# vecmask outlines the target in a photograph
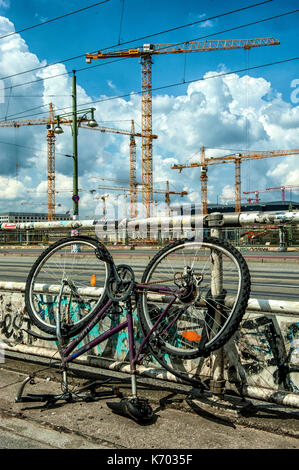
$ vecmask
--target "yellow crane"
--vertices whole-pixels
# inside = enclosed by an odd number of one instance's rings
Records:
[[[16,120],[0,121],[0,127],[4,128],[11,127],[17,128],[27,126],[43,125],[47,127],[47,153],[48,157],[47,162],[47,176],[48,188],[47,192],[48,196],[48,220],[51,221],[55,219],[55,139],[56,139],[54,126],[58,124],[58,118],[54,116],[54,111],[53,104],[49,103],[50,110],[48,118],[35,119],[31,120]],[[135,132],[133,120],[131,126],[131,130],[125,130],[99,126],[89,127],[87,123],[89,119],[80,117],[78,120],[78,127],[83,128],[90,129],[98,131],[102,133],[112,133],[126,135],[130,136],[130,152],[132,153],[134,149],[132,142],[135,142],[134,137],[141,137],[141,133]],[[59,125],[62,124],[70,126],[72,125],[72,119],[65,119],[59,118]],[[131,163],[136,165],[136,153],[135,156],[135,160]],[[154,140],[158,135],[153,135]]]
[[[238,153],[221,157],[211,158],[205,158],[205,150],[202,146],[201,158],[200,162],[195,162],[188,164],[180,164],[174,165],[170,168],[181,171],[185,168],[190,168],[201,167],[201,190],[202,210],[203,214],[207,214],[207,169],[209,165],[215,165],[234,162],[235,166],[235,212],[241,212],[241,161],[250,160],[255,160],[269,158],[286,156],[299,154],[299,149],[264,151],[242,153]]]
[[[220,50],[241,49],[249,50],[253,47],[258,47],[274,45],[279,45],[280,41],[271,37],[264,38],[248,39],[215,40],[193,41],[181,43],[153,44],[144,44],[143,46],[125,50],[90,53],[86,53],[86,62],[90,64],[93,59],[124,58],[140,58],[141,64],[141,106],[142,140],[142,186],[143,184],[142,200],[146,217],[150,217],[153,200],[153,175],[152,152],[152,55],[199,52]]]
[[[136,148],[134,137],[133,135],[130,139],[130,180],[118,179],[112,178],[96,177],[92,177],[94,178],[102,180],[117,182],[122,183],[129,183],[130,187],[130,218],[136,218],[138,210],[137,203],[137,199],[138,191],[137,187],[142,185],[136,181]],[[132,140],[134,140],[134,142],[132,145]],[[117,186],[115,189],[119,189]]]
[[[165,194],[165,203],[167,207],[168,212],[169,214],[170,207],[169,209],[170,203],[170,194],[176,194],[181,196],[179,197],[185,197],[183,196],[188,195],[188,192],[184,191],[174,191],[169,189],[169,181],[166,181],[166,190],[160,189],[154,189],[153,192],[157,194]],[[104,189],[108,191],[111,190],[117,190],[126,192],[130,192],[130,188],[123,187],[117,186],[107,186],[99,185],[98,188],[100,189]],[[136,189],[136,193],[141,192],[142,192],[142,186],[138,187],[138,184],[136,184],[135,189]],[[101,199],[101,196],[95,196],[94,199]],[[130,217],[132,218],[133,217],[132,212],[132,209],[130,212]],[[134,217],[137,217],[137,211],[136,209],[136,214]],[[116,181],[124,181],[122,180],[113,180]],[[104,179],[106,178],[101,178]]]
[[[48,131],[47,134],[47,138],[48,166],[47,171],[48,191],[48,221],[54,220],[55,216],[55,135],[53,125],[57,123],[57,121],[54,117],[53,112],[53,104],[49,103],[50,110],[48,118],[37,119],[31,120],[18,120],[0,121],[0,127],[11,127],[18,128],[24,126],[43,125],[47,126]],[[67,124],[71,123],[71,120],[62,120],[59,122]]]

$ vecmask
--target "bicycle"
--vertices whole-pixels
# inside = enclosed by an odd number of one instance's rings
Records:
[[[237,329],[246,309],[250,293],[250,274],[244,258],[231,244],[214,238],[194,239],[182,239],[171,243],[157,252],[144,270],[140,281],[136,281],[134,272],[139,272],[139,266],[135,271],[127,264],[115,265],[111,254],[101,242],[91,237],[78,236],[60,239],[41,254],[31,268],[26,282],[25,295],[26,310],[33,324],[49,336],[43,336],[31,330],[26,331],[39,338],[58,342],[63,380],[63,393],[56,396],[46,396],[45,401],[52,402],[59,399],[72,400],[73,396],[67,386],[67,367],[70,362],[124,329],[128,330],[129,352],[132,397],[122,398],[119,403],[106,402],[113,411],[130,416],[137,421],[151,419],[153,412],[147,400],[140,398],[137,394],[136,369],[149,352],[165,368],[180,378],[184,378],[183,374],[167,364],[165,357],[184,359],[207,357],[226,343]],[[136,348],[133,325],[133,303],[140,325],[143,338],[140,346]],[[104,329],[96,338],[81,346],[82,341],[96,325],[103,325]],[[15,401],[39,401],[41,395],[22,397],[23,388],[31,378],[26,378]],[[126,318],[114,327],[110,320],[120,317],[124,313]],[[188,378],[201,387],[205,387],[198,378]]]

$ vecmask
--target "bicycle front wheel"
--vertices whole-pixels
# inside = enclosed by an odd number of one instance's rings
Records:
[[[27,311],[33,323],[44,332],[54,335],[56,334],[56,317],[58,308],[63,335],[71,337],[77,333],[88,321],[95,311],[102,307],[106,299],[105,293],[109,272],[109,264],[96,257],[96,249],[100,246],[102,250],[106,250],[104,246],[94,239],[89,237],[79,236],[65,238],[60,240],[52,245],[41,254],[32,267],[27,278],[25,293],[25,303]]]
[[[179,240],[167,246],[158,252],[148,265],[144,272],[141,283],[147,284],[140,295],[138,306],[138,312],[143,331],[146,335],[153,327],[155,323],[162,313],[168,306],[167,312],[158,326],[157,333],[150,344],[153,354],[159,356],[162,352],[185,359],[207,355],[224,345],[236,330],[246,309],[250,293],[250,275],[246,262],[242,256],[232,245],[214,238],[206,238],[201,241],[191,240]],[[165,288],[175,288],[179,294],[173,303],[169,305],[174,296],[165,294]],[[160,294],[150,289],[150,285],[162,287]]]

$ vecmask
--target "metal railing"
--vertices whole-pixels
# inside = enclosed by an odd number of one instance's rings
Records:
[[[286,405],[299,407],[299,354],[299,338],[294,325],[298,325],[299,313],[299,302],[277,300],[271,299],[269,294],[269,299],[257,298],[250,298],[246,315],[239,331],[222,349],[212,354],[210,358],[210,373],[212,388],[216,394],[222,394],[226,382],[230,380],[228,376],[232,369],[238,375],[242,393],[250,397],[262,399]],[[299,222],[299,212],[286,212],[226,214],[215,213],[200,217],[203,228],[209,228],[214,236],[221,237],[221,230],[225,227],[246,227],[271,224],[277,226],[281,233],[290,225],[297,226]],[[68,221],[23,223],[11,225],[1,224],[0,231],[23,230],[33,231],[43,229],[61,231],[80,229],[94,230],[101,221],[93,220],[83,221]],[[0,282],[0,292],[24,294],[25,284],[13,282]],[[134,226],[147,226],[150,222],[149,218],[131,221],[127,219],[122,225],[126,231],[130,231]],[[181,223],[183,230],[186,225],[186,217],[182,216],[168,219],[169,226]],[[165,218],[158,217],[153,220],[160,231],[165,223]],[[189,227],[198,226],[199,219],[191,215],[188,220]],[[41,292],[55,291],[55,286],[41,286]],[[148,369],[143,367],[142,373],[151,375],[155,374],[152,367]],[[116,368],[120,368],[120,361],[116,358],[111,358]],[[280,238],[280,250],[285,249],[283,234]],[[261,359],[255,359],[254,353],[258,349],[262,350],[260,353]],[[99,357],[96,362],[103,367],[105,363]],[[271,376],[271,380],[263,379],[267,374]],[[267,372],[262,376],[259,367]],[[252,337],[260,343],[252,344]],[[29,348],[26,344],[23,349],[27,353]],[[38,350],[38,354],[43,354],[42,350]],[[251,372],[256,366],[256,373]],[[220,262],[217,269],[221,269]],[[227,302],[231,301],[228,296]]]

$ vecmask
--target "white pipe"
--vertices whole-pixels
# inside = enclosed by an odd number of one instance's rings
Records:
[[[271,389],[266,389],[266,388],[247,385],[244,385],[242,391],[248,397],[274,403],[281,405],[292,407],[299,407],[299,394],[279,390],[279,391]]]
[[[20,292],[24,293],[26,284],[25,282],[12,282],[0,281],[0,291],[16,292]],[[48,284],[36,283],[33,290],[37,293],[59,294],[61,286],[53,284]],[[88,297],[100,296],[103,292],[103,288],[87,287],[82,288],[78,288],[77,290],[79,294],[84,295]],[[65,287],[65,293],[70,293],[70,289],[67,287]]]
[[[299,408],[299,394],[275,390],[266,388],[247,385],[244,385],[241,392],[246,396],[251,398],[274,403],[286,406]],[[99,368],[118,371],[130,374],[130,365],[121,361],[114,361],[110,359],[103,359],[99,357],[91,356],[87,358],[78,358],[74,363],[82,363],[91,367]],[[138,366],[137,371],[138,375],[169,381],[180,383],[180,380],[166,370],[155,367],[150,367]],[[46,358],[52,358],[53,354],[53,349],[32,346],[20,345],[16,345],[12,347],[5,345],[5,349],[8,351],[17,352],[34,355]]]
[[[299,315],[299,302],[293,301],[287,301],[268,299],[250,298],[248,304],[247,311],[269,313],[293,315]],[[14,292],[25,293],[25,282],[20,282],[0,281],[0,291],[9,292]],[[51,294],[59,293],[59,285],[41,284],[36,284],[35,289],[41,293],[53,293]],[[104,288],[85,287],[87,288],[80,288],[79,291],[82,295],[91,296],[102,294]],[[168,300],[166,295],[149,294],[149,299],[152,299],[158,302],[165,302]],[[232,306],[235,300],[234,298],[228,296],[225,300],[225,305]],[[204,303],[198,302],[198,306],[204,306]]]
[[[288,224],[290,223],[299,224],[299,211],[282,211],[276,212],[244,212],[240,214],[222,214],[223,226],[246,226],[256,224]],[[190,215],[190,210],[188,214],[168,217],[162,216],[153,217],[145,219],[123,219],[119,224],[119,229],[127,227],[128,231],[133,230],[138,226],[144,227],[148,224],[152,224],[156,227],[160,226],[166,228],[167,224],[177,228],[180,224],[182,228],[187,226],[190,227],[194,225],[198,227],[207,226],[208,217],[212,214],[206,215],[201,214],[195,215]],[[101,220],[91,219],[93,220],[71,220],[61,221],[39,222],[17,223],[4,223],[0,224],[0,229],[7,231],[18,229],[19,230],[38,230],[43,229],[52,230],[50,229],[60,230],[80,228],[92,229],[103,224]],[[114,222],[112,219],[110,222]]]

